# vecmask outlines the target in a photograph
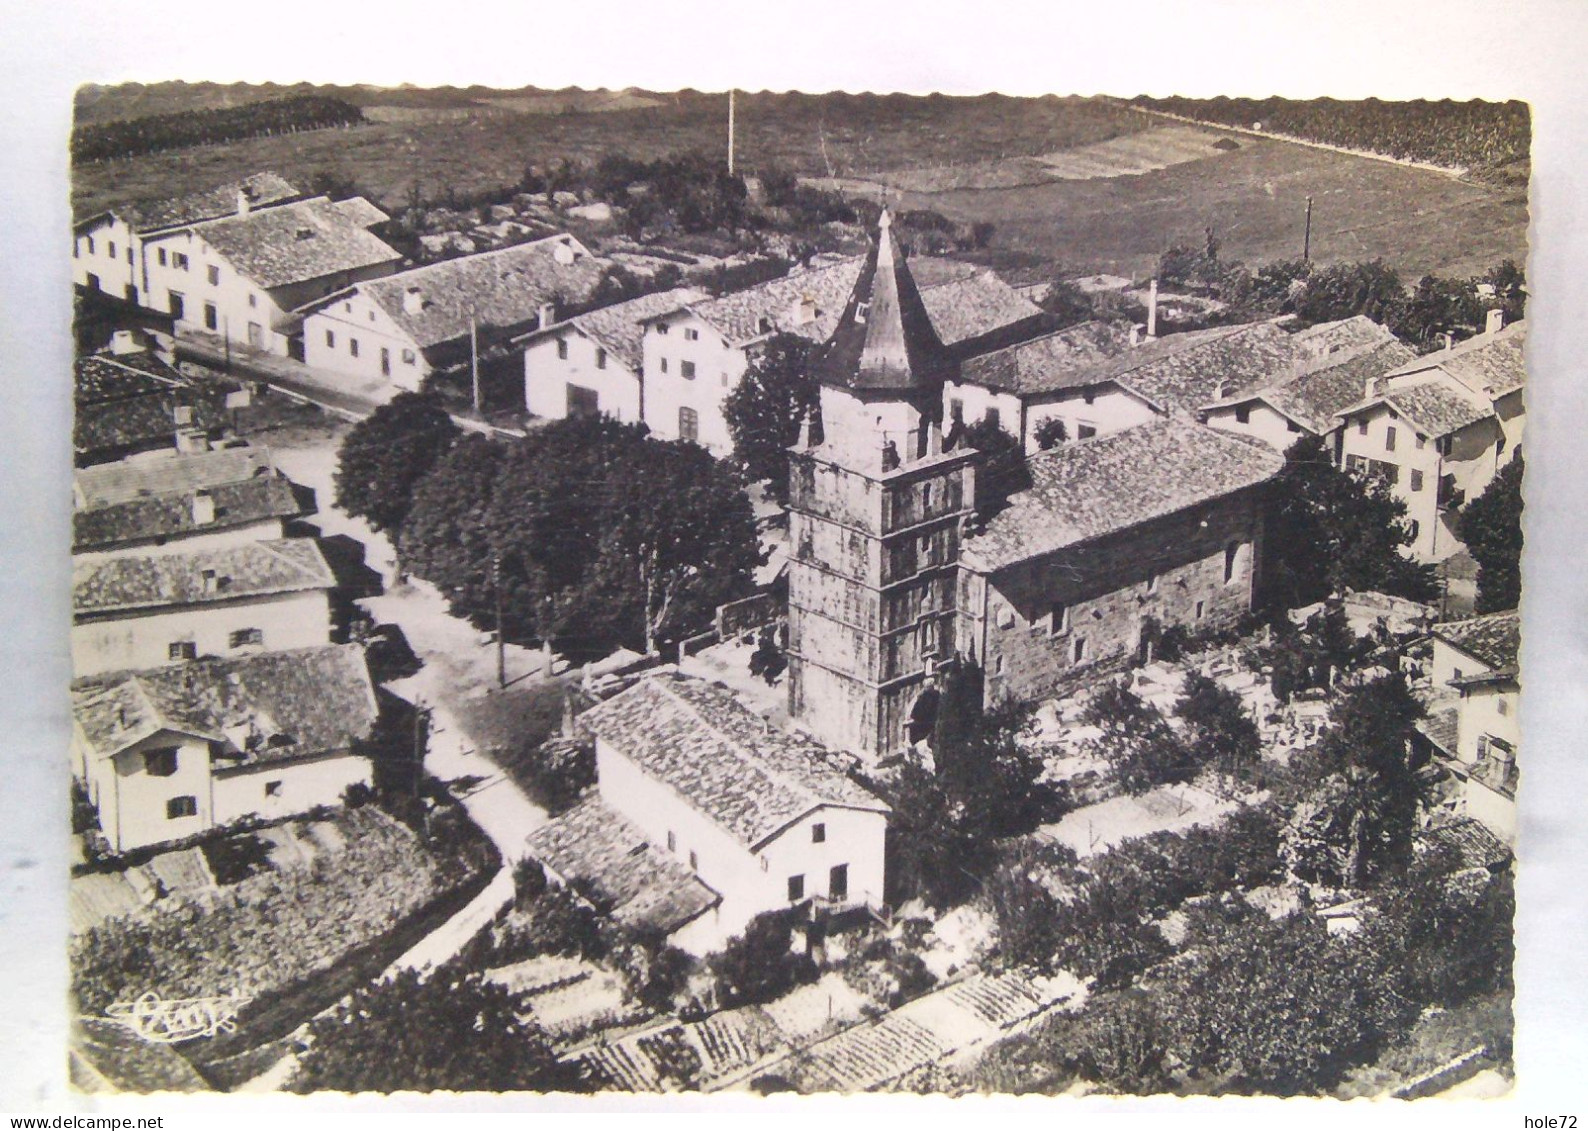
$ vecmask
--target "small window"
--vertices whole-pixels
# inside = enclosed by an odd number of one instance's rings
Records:
[[[1447,457],[1451,455],[1453,448],[1453,436],[1449,435],[1445,435],[1438,439],[1436,445],[1436,449],[1440,455]]]
[[[1501,696],[1496,699],[1496,711],[1501,716],[1509,716],[1510,712],[1510,704],[1508,698]]]
[[[249,293],[248,298],[248,303],[250,308],[257,308],[258,304],[258,296],[254,293]]]
[[[932,505],[932,487],[931,483],[926,483],[922,485],[921,498],[921,507],[923,516],[929,513]]]
[[[196,798],[192,796],[180,796],[169,799],[166,806],[167,818],[172,820],[196,816],[197,812]]]
[[[601,348],[597,348],[595,356],[596,369],[607,369],[607,351]]]
[[[993,671],[995,675],[1002,675],[1004,668],[1004,657],[1000,654],[994,658]]]
[[[245,628],[229,633],[229,647],[234,649],[242,647],[263,645],[263,631],[259,628]]]
[[[691,442],[698,442],[698,412],[694,409],[682,406],[679,410],[678,430],[680,439]]]
[[[350,355],[354,357],[359,357],[359,341],[355,338],[350,338]]]
[[[769,871],[769,858],[764,854],[760,856],[760,866],[762,871],[765,872]]]
[[[666,835],[666,842],[668,851],[672,852],[676,852],[677,848],[676,832],[669,830]]]
[[[1078,423],[1076,433],[1078,440],[1085,440],[1097,436],[1097,429],[1094,425],[1083,423]]]
[[[218,312],[216,306],[212,303],[206,303],[204,309],[204,322],[207,329],[215,331],[218,327]]]
[[[1064,603],[1053,603],[1050,608],[1050,634],[1058,635],[1068,631],[1070,627],[1070,608]]]
[[[168,644],[168,659],[172,661],[188,661],[196,658],[196,643],[192,641],[175,641]]]
[[[826,839],[826,831],[824,823],[817,823],[812,826],[812,843],[824,843]]]
[[[220,276],[220,271],[218,266],[210,264],[207,268],[207,280],[210,285],[215,286],[219,286]]]
[[[86,247],[89,254],[95,254],[95,244],[94,237],[90,235],[86,237]]]
[[[659,369],[661,373],[667,373],[669,369],[668,359],[665,357],[659,358]]]
[[[1413,541],[1416,541],[1420,534],[1420,523],[1416,520],[1409,520],[1409,528],[1410,536]]]
[[[691,850],[688,855],[689,865],[690,869],[694,871],[698,871],[698,857],[696,851]]]
[[[984,417],[984,422],[992,427],[1000,427],[1001,423],[1000,410],[995,407],[989,407],[985,410]]]
[[[655,332],[659,335],[665,335],[669,333],[670,329],[668,324],[659,322],[655,326]]]
[[[374,323],[376,320],[376,312],[372,309],[368,311],[368,318],[371,323]]]
[[[1423,490],[1424,476],[1422,470],[1412,469],[1409,473],[1409,489],[1413,492],[1419,492]]]
[[[114,241],[108,241],[108,254],[109,258],[114,259],[117,254],[117,248]]]
[[[696,367],[694,361],[685,360],[680,363],[680,375],[687,380],[693,380],[696,375]]]
[[[264,795],[267,797],[280,797],[282,792],[282,781],[278,779],[265,782],[264,787]]]
[[[1424,450],[1426,446],[1426,437],[1420,434],[1416,434],[1414,440],[1414,446],[1416,450]]]
[[[804,875],[795,875],[789,877],[787,881],[787,894],[789,902],[800,902],[804,897]]]
[[[391,374],[391,353],[388,347],[382,346],[380,349],[380,365],[381,375],[389,377]]]
[[[1232,583],[1237,577],[1241,548],[1241,544],[1237,542],[1230,542],[1225,549],[1224,580],[1226,584]]]
[[[163,266],[167,266],[167,251],[163,246],[157,250],[157,257],[159,265]],[[90,245],[90,252],[92,249]]]
[[[861,302],[857,304],[855,312],[855,322],[863,324],[866,322],[869,312],[869,303],[865,302]]]
[[[1082,395],[1083,404],[1090,405],[1095,404],[1096,394],[1096,389],[1088,387],[1083,390]]]
[[[1203,619],[1205,612],[1205,602],[1200,600],[1195,603],[1194,610],[1194,618],[1199,621]]]
[[[172,258],[173,266],[177,268],[185,271],[189,269],[190,260],[186,253],[177,252],[173,252]]]
[[[559,360],[567,360],[569,355],[569,348],[566,338],[560,337],[556,340],[557,352],[557,356]]]
[[[145,772],[152,776],[163,777],[173,776],[178,770],[178,750],[175,746],[145,751],[144,756]]]
[[[686,328],[684,331],[684,338],[688,341],[694,341],[699,339],[700,335],[698,329],[692,328]]]
[[[407,365],[414,365],[416,362],[416,355],[414,350],[410,349],[403,349],[401,354],[402,362]]]
[[[1250,404],[1243,404],[1238,406],[1235,411],[1235,418],[1237,423],[1245,425],[1250,423]]]
[[[1072,663],[1077,664],[1084,662],[1086,655],[1086,639],[1083,637],[1078,637],[1073,641],[1072,652]]]
[[[1392,453],[1396,448],[1396,428],[1393,426],[1387,426],[1385,430],[1385,450]]]
[[[1358,421],[1357,429],[1359,436],[1366,436],[1368,433],[1368,422],[1366,418],[1363,418]]]
[[[335,336],[334,331],[327,329],[325,332],[325,343],[328,348],[334,348],[335,344]]]
[[[954,398],[950,400],[950,421],[959,421],[963,419],[964,401],[960,398]]]

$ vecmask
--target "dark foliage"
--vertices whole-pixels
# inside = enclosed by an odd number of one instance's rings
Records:
[[[1176,703],[1175,714],[1187,724],[1187,748],[1192,762],[1199,767],[1214,767],[1227,776],[1244,774],[1255,766],[1261,754],[1261,741],[1256,722],[1247,714],[1240,696],[1195,670],[1187,675],[1180,700]]]
[[[1034,435],[1040,450],[1048,451],[1068,441],[1069,438],[1064,420],[1055,416],[1043,421],[1037,428]]]
[[[1084,718],[1085,724],[1101,728],[1102,734],[1092,742],[1100,756],[1109,762],[1120,785],[1130,794],[1141,794],[1161,785],[1187,781],[1193,776],[1196,768],[1185,746],[1156,708],[1142,700],[1121,683],[1112,682],[1098,692],[1087,706]]]
[[[1484,492],[1464,507],[1459,517],[1458,534],[1479,566],[1476,612],[1485,613],[1514,609],[1519,606],[1521,594],[1520,564],[1523,547],[1522,531],[1524,462],[1519,451],[1491,482]]]
[[[222,886],[235,884],[269,868],[270,864],[268,846],[254,833],[239,833],[233,835],[209,839],[201,843],[200,847],[216,883]]]
[[[1030,481],[1020,440],[990,417],[984,417],[968,427],[958,417],[952,421],[945,439],[945,448],[969,447],[981,454],[975,485],[977,513],[984,519],[1003,507],[1011,495],[1029,486]]]
[[[461,433],[436,398],[416,393],[401,393],[354,426],[342,442],[334,481],[336,504],[350,514],[366,518],[375,529],[396,531],[407,516],[416,486],[449,449]]]
[[[718,1004],[724,1008],[763,1003],[774,1000],[799,985],[814,981],[817,975],[815,964],[808,956],[793,949],[794,911],[764,912],[750,921],[743,933],[732,938],[722,950],[709,959],[709,967],[713,976]]]
[[[777,679],[786,669],[788,665],[784,650],[779,644],[777,630],[771,626],[765,626],[760,633],[756,648],[749,660],[749,674],[754,678],[761,678],[770,686],[775,684]]]
[[[361,109],[337,98],[319,95],[301,95],[234,106],[179,112],[78,126],[72,132],[71,149],[74,162],[91,162],[256,137],[362,124],[365,120]]]
[[[447,597],[452,611],[476,619],[494,613],[493,551],[485,521],[506,454],[505,446],[480,434],[469,434],[457,442],[419,482],[399,534],[398,544],[406,569],[436,585]]]
[[[807,372],[811,343],[796,335],[781,333],[766,340],[751,359],[744,377],[723,401],[722,414],[734,443],[735,458],[751,482],[768,481],[773,497],[785,505],[788,497],[789,449],[798,441],[802,422],[818,411],[820,391]]]

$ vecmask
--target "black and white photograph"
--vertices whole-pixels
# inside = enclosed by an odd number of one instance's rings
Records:
[[[71,72],[70,132],[55,139],[71,229],[52,233],[70,372],[32,375],[69,402],[70,488],[39,497],[71,544],[31,547],[70,598],[48,625],[71,668],[58,746],[33,750],[66,851],[44,879],[63,908],[59,1111],[136,1096],[535,1093],[644,1104],[716,1096],[783,1107],[814,1095],[1067,1097],[1225,1097],[1472,1101],[1512,1097],[1528,1076],[1518,1048],[1518,877],[1531,867],[1534,758],[1569,756],[1561,722],[1534,732],[1521,655],[1539,615],[1532,550],[1535,446],[1573,443],[1560,420],[1537,422],[1539,365],[1530,341],[1539,114],[1523,79],[1475,97],[1379,88],[1370,72],[1316,95],[1271,96],[1206,62],[1200,85],[1075,86],[1054,69],[1041,89],[785,86],[560,80],[526,52],[509,82],[303,81],[289,59],[247,79],[144,62],[136,74]]]

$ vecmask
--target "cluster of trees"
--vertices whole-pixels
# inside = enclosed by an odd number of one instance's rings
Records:
[[[176,112],[75,127],[71,140],[72,157],[75,162],[96,162],[200,145],[215,144],[256,137],[362,124],[366,119],[358,107],[340,99],[319,95],[299,95],[236,106]]]
[[[718,605],[748,595],[761,554],[748,498],[736,473],[693,444],[654,441],[643,427],[599,418],[571,418],[553,423],[510,445],[475,435],[462,438],[434,397],[402,393],[354,428],[343,443],[336,480],[337,505],[393,533],[403,567],[437,585],[455,611],[483,629],[501,623],[506,638],[595,657],[622,645],[651,651],[700,629]]]
[[[1239,695],[1196,670],[1188,674],[1174,712],[1181,725],[1177,730],[1154,705],[1146,702],[1118,681],[1105,686],[1089,701],[1082,721],[1102,731],[1090,746],[1111,765],[1116,780],[1129,794],[1141,794],[1159,786],[1189,781],[1207,768],[1233,779],[1245,775],[1257,764],[1262,750],[1256,721],[1248,714]]]
[[[1309,100],[1232,98],[1194,99],[1180,97],[1154,98],[1144,96],[1136,99],[1137,104],[1205,122],[1251,128],[1396,158],[1470,170],[1493,168],[1528,160],[1531,131],[1528,107],[1524,102],[1444,101],[1382,101],[1375,99],[1344,101],[1326,98]]]
[[[1525,469],[1522,455],[1519,451],[1494,479],[1482,494],[1468,503],[1460,513],[1458,534],[1478,565],[1476,612],[1487,613],[1518,608],[1521,596],[1520,561],[1523,548],[1522,516],[1523,512],[1522,489]]]

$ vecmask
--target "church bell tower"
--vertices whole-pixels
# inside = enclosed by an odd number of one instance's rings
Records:
[[[929,736],[936,717],[938,670],[954,653],[960,540],[974,503],[975,450],[943,451],[942,426],[943,381],[953,373],[953,359],[937,337],[884,210],[878,232],[834,333],[813,355],[812,375],[820,387],[820,439],[814,442],[808,427],[791,453],[788,688],[790,716],[820,740],[874,762]]]

